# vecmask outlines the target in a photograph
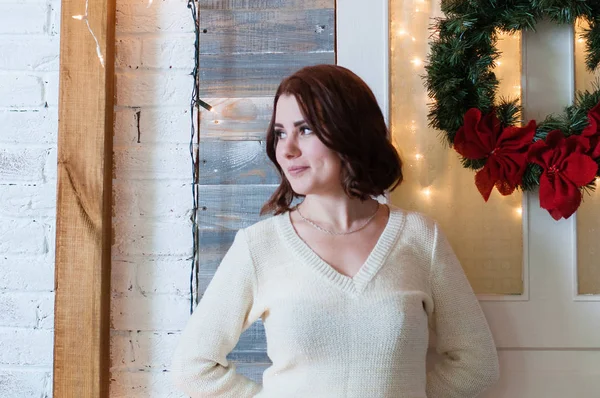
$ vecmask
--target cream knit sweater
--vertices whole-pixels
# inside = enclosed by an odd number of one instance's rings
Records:
[[[239,232],[183,332],[172,362],[173,379],[177,387],[192,397],[327,398],[463,398],[474,397],[497,380],[499,372],[497,353],[487,322],[460,265],[449,244],[436,223],[422,215],[390,206],[390,218],[378,242],[359,272],[352,278],[339,273],[317,256],[297,235],[287,213],[264,220]],[[273,364],[264,372],[262,386],[236,372],[235,365],[227,361],[226,356],[237,344],[240,334],[259,318],[263,320],[267,340],[267,353]],[[437,349],[444,359],[427,375],[425,361],[428,343],[428,326],[434,327],[437,335]]]

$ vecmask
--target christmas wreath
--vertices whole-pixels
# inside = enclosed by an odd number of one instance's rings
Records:
[[[541,124],[533,120],[521,127],[520,119],[521,111],[517,100],[496,98],[498,82],[493,70],[500,54],[496,47],[498,35],[502,32],[511,34],[523,30],[534,29],[536,22],[545,16],[558,23],[573,23],[578,18],[585,18],[590,25],[582,36],[586,42],[586,68],[593,72],[600,64],[600,2],[576,0],[515,0],[511,1],[491,0],[442,0],[442,8],[445,18],[438,19],[434,26],[435,32],[426,69],[426,86],[430,97],[434,99],[428,115],[431,127],[441,130],[447,141],[460,154],[463,166],[476,171],[475,184],[486,202],[495,186],[502,195],[509,195],[517,189],[528,191],[539,188],[540,205],[556,220],[570,217],[581,204],[583,190],[594,189],[600,166],[600,86],[596,83],[594,91],[576,92],[574,104],[567,107],[562,115],[549,115]]]

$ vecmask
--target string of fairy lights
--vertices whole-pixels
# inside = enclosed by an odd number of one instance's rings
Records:
[[[390,55],[392,59],[396,58],[395,68],[402,67],[406,71],[420,75],[425,72],[426,60],[426,50],[429,40],[437,36],[437,32],[433,32],[426,28],[429,22],[424,23],[423,20],[428,21],[430,17],[431,2],[424,0],[418,0],[405,3],[402,14],[390,20]],[[411,167],[422,167],[428,163],[425,149],[420,150],[417,145],[412,153],[406,155]],[[417,114],[412,114],[401,129],[414,135],[424,127],[415,119],[419,119]],[[436,190],[431,186],[421,186],[419,190],[421,197],[427,201],[434,200]],[[518,40],[521,34],[498,32],[500,39]],[[521,98],[521,84],[516,84],[510,88],[510,95]],[[423,86],[424,100],[429,103],[435,102],[434,98],[430,98]],[[502,61],[496,61],[497,70],[505,67]],[[522,207],[515,208],[515,214],[520,217],[522,213]]]
[[[199,203],[199,185],[200,177],[199,160],[201,108],[214,112],[213,107],[200,97],[200,32],[198,8],[196,2],[199,0],[188,0],[186,7],[190,10],[194,27],[194,66],[191,74],[193,78],[193,85],[189,107],[190,113],[190,134],[189,149],[192,171],[192,205],[190,218],[192,237],[192,250],[190,258],[191,264],[189,284],[190,314],[200,300],[199,283],[199,221],[198,217]],[[411,22],[399,26],[395,21],[391,21],[392,34],[396,40],[405,41],[416,45],[422,38],[415,32],[411,32]],[[84,21],[95,42],[97,55],[102,67],[106,66],[99,41],[90,26],[88,18],[88,10],[89,0],[85,2],[85,13],[81,15],[72,15],[73,19]],[[407,60],[416,70],[422,70],[425,65],[425,60],[415,54]],[[413,12],[418,13],[426,11],[428,3],[424,0],[419,0]],[[425,162],[425,155],[418,151],[413,156],[418,163]],[[426,197],[431,197],[433,191],[428,187],[424,187],[421,193]],[[415,120],[411,120],[410,131],[414,132],[418,129]],[[515,93],[520,93],[521,86],[514,86]],[[392,56],[396,47],[392,45],[390,50]],[[148,0],[147,8],[153,4],[153,0]],[[497,67],[502,67],[502,61],[497,61]],[[584,40],[580,38],[576,41],[580,43]],[[517,38],[517,35],[509,35],[513,38]],[[428,97],[429,101],[434,100]]]
[[[191,12],[192,19],[194,24],[194,66],[191,74],[193,78],[193,85],[190,104],[190,135],[189,150],[191,159],[192,173],[192,181],[191,185],[192,193],[192,206],[190,219],[192,232],[192,241],[191,268],[189,289],[190,299],[190,315],[200,300],[199,288],[199,260],[198,241],[199,237],[198,218],[199,188],[199,161],[200,135],[200,124],[201,116],[200,107],[209,111],[214,111],[212,106],[200,98],[199,94],[200,82],[199,68],[200,42],[200,31],[198,14],[195,0],[188,0],[187,7]],[[105,61],[102,53],[100,44],[89,23],[88,12],[89,0],[86,0],[85,7],[85,13],[81,15],[73,15],[72,18],[81,21],[85,21],[87,27],[95,42],[97,55],[102,67],[105,67]],[[153,0],[148,0],[147,8],[152,5]]]
[[[200,31],[199,20],[195,0],[188,0],[187,7],[190,9],[194,25],[194,65],[192,73],[193,79],[193,86],[190,104],[190,117],[191,121],[189,149],[190,153],[192,169],[192,209],[190,218],[192,231],[192,241],[191,268],[189,284],[190,304],[190,314],[192,314],[200,299],[199,288],[199,252],[198,248],[199,244],[198,212],[199,196],[199,162],[201,107],[209,111],[213,111],[213,107],[200,98],[200,66],[199,62],[200,54]]]

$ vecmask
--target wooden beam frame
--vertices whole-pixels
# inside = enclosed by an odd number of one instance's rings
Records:
[[[115,0],[62,0],[60,55],[60,69],[56,230],[54,354],[53,377],[53,397],[108,398],[109,375],[110,287],[112,182],[112,154],[114,90]]]

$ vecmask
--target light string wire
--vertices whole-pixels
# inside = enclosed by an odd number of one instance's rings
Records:
[[[193,205],[190,218],[192,231],[192,244],[191,267],[189,291],[190,295],[190,314],[192,314],[196,305],[199,300],[199,292],[198,294],[199,282],[198,239],[198,221],[197,217],[198,213],[199,191],[199,168],[200,124],[201,113],[199,108],[200,104],[199,91],[199,70],[200,36],[199,23],[195,0],[188,0],[187,6],[191,11],[192,17],[194,24],[195,41],[194,66],[192,73],[193,79],[193,86],[190,105],[190,111],[191,125],[189,149],[191,158],[192,172],[192,182],[191,186],[192,190]],[[195,117],[197,117],[198,133],[196,136],[196,129]]]

